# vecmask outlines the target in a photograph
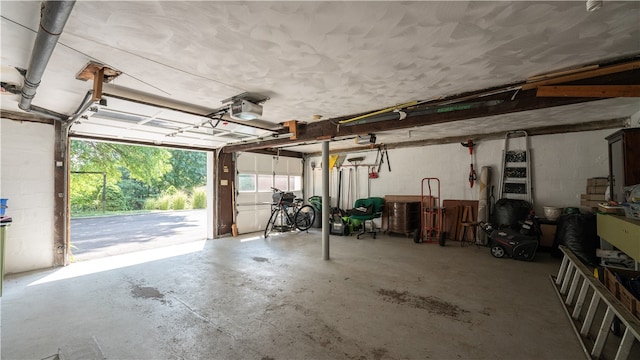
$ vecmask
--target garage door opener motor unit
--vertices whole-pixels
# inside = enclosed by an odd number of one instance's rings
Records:
[[[247,100],[237,100],[231,104],[230,109],[230,117],[239,120],[254,120],[262,116],[263,110],[262,106],[251,102]]]

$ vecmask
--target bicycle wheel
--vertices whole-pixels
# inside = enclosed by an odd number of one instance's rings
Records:
[[[279,211],[279,208],[274,208],[271,214],[268,222],[265,228],[264,233],[264,238],[267,238],[270,233],[272,232],[275,222],[277,218],[277,215]]]
[[[303,205],[296,213],[294,219],[296,227],[301,231],[305,231],[309,229],[312,225],[315,219],[315,211],[312,206],[308,205]]]

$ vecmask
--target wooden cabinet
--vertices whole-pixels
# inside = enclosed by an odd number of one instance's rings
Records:
[[[611,198],[618,202],[624,202],[624,187],[637,184],[640,184],[640,128],[627,128],[616,132],[607,137],[608,142],[609,160],[609,175]]]
[[[388,202],[386,203],[388,232],[403,234],[408,235],[420,227],[420,202]]]

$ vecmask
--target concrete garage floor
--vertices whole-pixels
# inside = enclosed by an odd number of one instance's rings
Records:
[[[415,244],[408,238],[379,235],[377,239],[331,236],[331,262],[321,260],[321,234],[317,230],[309,233],[276,235],[266,239],[253,235],[197,242],[74,264],[69,267],[6,277],[2,304],[2,359],[40,359],[58,353],[58,349],[91,342],[93,336],[108,359],[584,359],[584,356],[547,276],[558,271],[560,261],[540,252],[533,263],[493,258],[487,248],[459,247],[459,243],[448,243],[445,248],[434,244]]]

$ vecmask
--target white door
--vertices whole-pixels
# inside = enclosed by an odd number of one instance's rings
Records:
[[[251,153],[239,153],[236,159],[236,168],[237,172],[235,181],[237,194],[236,201],[238,213],[236,220],[238,232],[242,234],[264,230],[270,215],[273,190],[272,192],[271,187],[275,187],[281,190],[293,192],[298,196],[302,196],[302,178],[303,166],[302,159]]]

